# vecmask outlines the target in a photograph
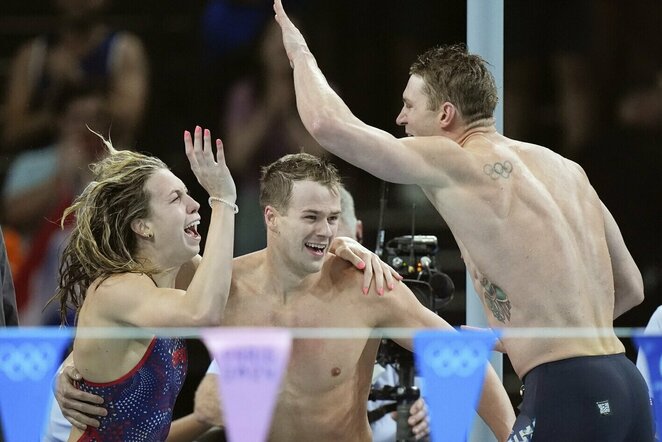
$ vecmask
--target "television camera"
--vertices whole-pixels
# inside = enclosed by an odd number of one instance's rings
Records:
[[[452,300],[454,292],[454,284],[448,275],[438,270],[437,265],[438,242],[436,236],[430,235],[406,235],[391,239],[386,245],[381,258],[398,272],[403,277],[403,281],[412,291],[423,305],[437,314]]]

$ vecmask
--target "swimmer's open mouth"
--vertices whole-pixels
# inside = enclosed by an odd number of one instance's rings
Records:
[[[184,230],[187,235],[192,237],[195,238],[199,238],[200,236],[197,230],[197,226],[200,224],[200,220],[195,220],[185,226]]]
[[[307,242],[304,244],[306,248],[314,254],[319,256],[323,255],[326,249],[327,245],[328,244],[315,243],[311,242]]]

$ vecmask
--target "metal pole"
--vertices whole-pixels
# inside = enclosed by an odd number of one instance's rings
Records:
[[[504,0],[467,0],[467,45],[470,52],[478,54],[491,64],[490,69],[495,79],[499,97],[499,101],[495,111],[496,127],[499,132],[503,134],[503,72],[504,22]],[[481,301],[473,286],[471,275],[467,271],[466,278],[466,300],[467,324],[480,327],[488,326],[483,310]],[[476,419],[472,428],[469,439],[470,442],[497,441],[485,423],[480,419]],[[493,352],[490,361],[498,376],[503,380],[503,356],[499,353]]]

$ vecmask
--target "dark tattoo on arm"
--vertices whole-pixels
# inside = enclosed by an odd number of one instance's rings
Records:
[[[503,163],[497,162],[493,165],[489,164],[485,164],[483,168],[484,173],[494,180],[498,179],[500,177],[508,179],[513,170],[513,164],[509,161],[504,161]]]
[[[510,315],[511,304],[506,293],[499,287],[493,284],[485,278],[480,281],[483,288],[483,295],[488,307],[498,321],[505,323],[506,321],[510,321],[511,313]]]

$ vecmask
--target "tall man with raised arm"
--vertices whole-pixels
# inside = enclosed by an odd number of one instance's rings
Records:
[[[553,440],[648,441],[653,439],[652,418],[644,382],[635,367],[624,355],[624,347],[613,332],[613,319],[643,301],[642,277],[625,245],[617,224],[600,200],[581,167],[543,147],[507,138],[496,131],[493,114],[498,99],[493,77],[480,57],[468,53],[464,46],[437,47],[421,55],[410,69],[410,77],[403,94],[403,107],[395,122],[404,127],[407,137],[400,139],[360,121],[329,86],[300,32],[287,17],[280,0],[275,0],[276,19],[282,28],[284,46],[292,66],[299,113],[305,126],[324,149],[390,183],[418,184],[452,230],[492,328],[584,328],[596,332],[572,337],[504,338],[504,348],[525,388],[522,407],[510,440]]]

